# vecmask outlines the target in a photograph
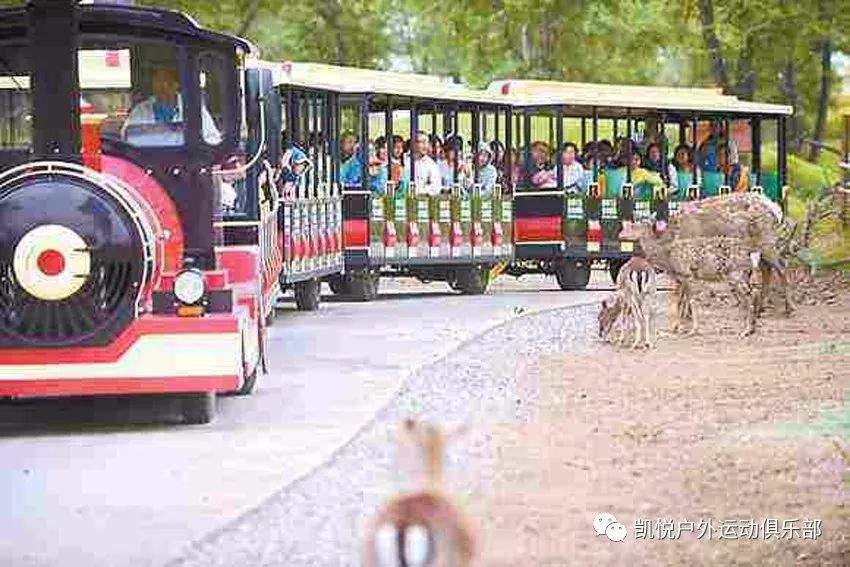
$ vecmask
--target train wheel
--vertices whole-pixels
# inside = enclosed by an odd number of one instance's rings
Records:
[[[369,271],[353,272],[347,279],[348,294],[353,300],[366,302],[374,300],[377,297],[380,280],[380,275]]]
[[[350,294],[347,280],[344,275],[338,274],[334,274],[327,279],[328,283],[331,290],[335,295],[346,295]]]
[[[624,260],[615,260],[613,259],[608,261],[608,269],[613,283],[616,284],[619,273],[622,266],[627,262]]]
[[[562,259],[555,264],[555,273],[557,281],[562,290],[582,290],[586,288],[589,282],[590,276],[590,265],[588,261],[583,259]]]
[[[490,274],[490,266],[484,266],[482,267],[470,267],[461,269],[456,272],[456,288],[466,295],[479,295],[485,293],[489,284]]]
[[[216,412],[216,397],[215,392],[205,392],[203,393],[191,394],[185,395],[182,400],[182,409],[181,411],[184,423],[189,424],[205,424],[212,421]]]
[[[320,280],[314,278],[306,281],[296,283],[294,287],[294,293],[297,308],[301,311],[314,311],[319,308],[320,300],[321,284]]]

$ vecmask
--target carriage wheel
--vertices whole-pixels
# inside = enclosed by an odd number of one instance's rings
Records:
[[[366,302],[374,300],[378,294],[380,279],[379,274],[367,270],[355,272],[346,276],[347,281],[348,295],[352,300]]]
[[[184,423],[189,424],[206,424],[212,421],[216,413],[216,397],[215,392],[205,392],[203,393],[187,394],[182,398],[181,411]]]
[[[555,273],[557,281],[562,290],[583,290],[587,287],[590,277],[590,265],[588,261],[584,259],[562,259],[557,262],[555,268]]]
[[[321,281],[313,277],[312,279],[296,283],[294,287],[295,300],[297,308],[301,311],[314,311],[318,309],[320,303]]]
[[[471,267],[459,269],[456,273],[456,279],[454,288],[460,290],[463,294],[470,295],[479,295],[485,293],[489,284],[490,266],[483,266],[481,267]]]
[[[350,291],[346,277],[340,274],[335,274],[326,279],[332,292],[336,295],[346,295],[350,294]]]

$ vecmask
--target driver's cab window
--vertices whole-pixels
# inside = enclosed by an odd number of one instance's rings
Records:
[[[185,142],[185,115],[177,53],[173,45],[143,42],[106,49],[83,49],[79,51],[79,71],[81,91],[81,120],[99,122],[101,138],[117,140],[134,147],[168,147],[183,146]]]
[[[31,96],[30,85],[29,66],[26,47],[20,46],[12,46],[2,45],[0,49],[0,151],[7,150],[31,150],[32,136]]]

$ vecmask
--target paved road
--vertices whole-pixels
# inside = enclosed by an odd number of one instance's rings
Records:
[[[173,409],[169,404],[119,401],[61,401],[0,408],[0,493],[3,505],[0,514],[0,565],[162,565],[192,542],[263,502],[270,494],[314,469],[350,439],[395,395],[403,379],[416,369],[501,322],[527,312],[598,300],[600,292],[557,292],[553,281],[531,278],[518,282],[502,278],[488,296],[464,297],[445,292],[445,285],[389,282],[379,300],[368,305],[327,301],[318,313],[297,313],[290,302],[284,301],[270,336],[272,373],[261,378],[254,396],[219,398],[219,417],[213,425],[188,427],[162,423]]]

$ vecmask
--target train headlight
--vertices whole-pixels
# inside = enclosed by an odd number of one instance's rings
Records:
[[[179,301],[188,305],[194,304],[198,302],[202,299],[205,289],[203,274],[199,270],[189,269],[180,272],[174,279],[174,294]]]

